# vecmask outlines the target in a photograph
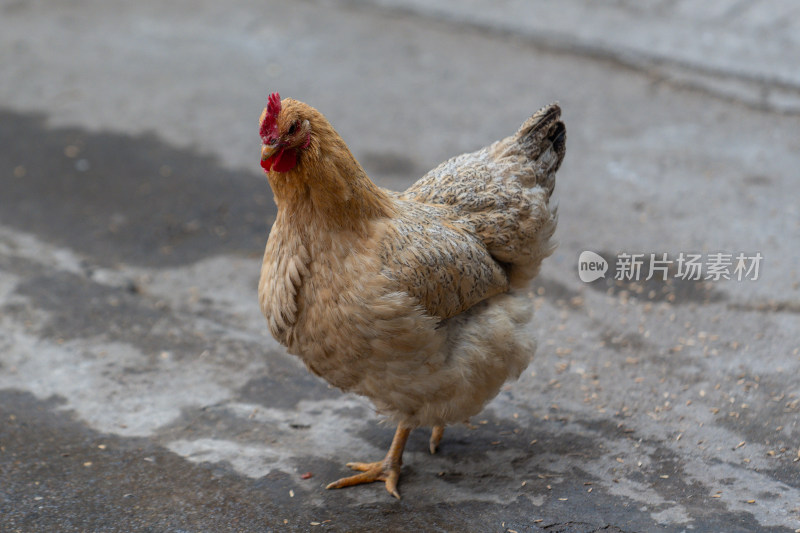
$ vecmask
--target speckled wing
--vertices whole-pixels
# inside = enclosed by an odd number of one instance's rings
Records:
[[[393,289],[411,294],[431,316],[444,319],[457,315],[485,299],[508,290],[509,284],[507,275],[502,266],[494,260],[481,241],[471,230],[469,225],[452,219],[452,212],[446,208],[421,204],[415,202],[397,201],[402,214],[389,222],[382,243],[383,274],[394,283]]]
[[[556,224],[555,206],[550,207],[549,200],[555,184],[555,175],[565,155],[565,126],[560,120],[560,108],[553,104],[543,108],[523,123],[517,133],[480,150],[452,158],[430,171],[401,195],[401,199],[428,204],[447,206],[460,220],[469,225],[495,260],[504,266],[513,286],[522,287],[537,273],[542,260],[552,253],[555,245],[551,240]]]
[[[540,231],[542,223],[548,218],[546,197],[542,189],[526,189],[518,178],[520,171],[506,164],[499,164],[489,156],[488,149],[476,153],[463,155],[449,160],[427,174],[403,194],[405,198],[423,203],[446,206],[455,212],[461,219],[469,222],[485,247],[496,260],[504,263],[515,264],[527,253]]]

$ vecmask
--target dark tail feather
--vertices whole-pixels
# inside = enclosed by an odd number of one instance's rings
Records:
[[[533,177],[533,183],[524,183],[528,186],[540,185],[551,195],[555,185],[555,175],[563,160],[566,150],[566,129],[564,123],[560,121],[561,110],[558,104],[551,104],[541,109],[523,123],[516,135],[516,144],[534,168]]]

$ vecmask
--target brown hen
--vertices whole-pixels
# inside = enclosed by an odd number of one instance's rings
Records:
[[[328,489],[381,480],[396,498],[403,449],[411,429],[420,426],[433,426],[430,447],[435,452],[445,425],[464,421],[478,413],[508,379],[516,379],[532,359],[535,346],[528,327],[533,305],[524,288],[538,272],[542,260],[552,253],[557,214],[549,201],[565,151],[565,131],[557,104],[546,106],[526,121],[516,134],[477,151],[452,158],[431,171],[402,194],[376,187],[324,116],[309,105],[273,94],[260,118],[261,158],[279,211],[266,246],[259,286],[260,304],[272,335],[305,363],[309,370],[338,388],[368,397],[380,412],[398,424],[389,453],[381,462],[348,464],[362,473],[330,483]]]

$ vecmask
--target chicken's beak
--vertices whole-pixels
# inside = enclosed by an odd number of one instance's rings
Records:
[[[264,161],[270,158],[275,153],[279,146],[276,144],[272,145],[262,144],[261,155],[261,160]]]

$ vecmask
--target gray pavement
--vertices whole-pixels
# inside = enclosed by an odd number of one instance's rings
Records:
[[[0,4],[0,499],[0,531],[365,531],[732,532],[800,530],[800,276],[799,272],[800,79],[796,68],[800,15],[794,2],[614,2],[343,0],[300,2],[47,2],[2,0]],[[531,367],[467,426],[448,428],[439,455],[428,455],[426,431],[411,434],[397,502],[377,485],[325,492],[325,484],[345,473],[344,462],[382,457],[393,435],[364,400],[326,387],[269,337],[254,295],[261,255],[275,210],[258,162],[257,116],[272,90],[309,102],[327,115],[378,184],[401,189],[439,161],[506,135],[543,103],[560,100],[569,134],[567,157],[558,177],[560,246],[530,290],[538,309],[532,328],[541,344]],[[614,281],[614,259],[621,253],[667,254],[674,259],[681,252],[762,254],[758,280],[685,281],[671,265],[667,281]],[[577,278],[577,258],[590,249],[613,262],[606,278],[585,284]]]

